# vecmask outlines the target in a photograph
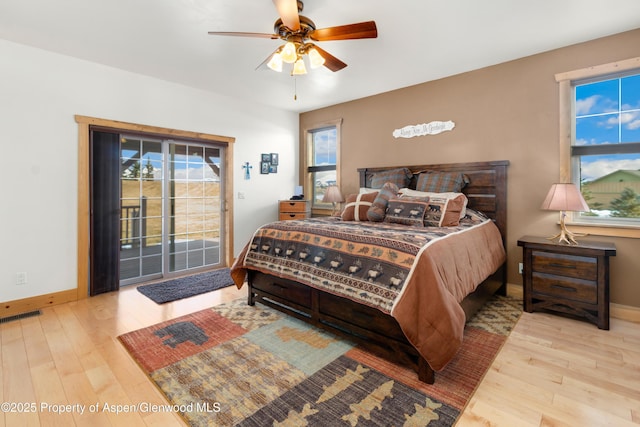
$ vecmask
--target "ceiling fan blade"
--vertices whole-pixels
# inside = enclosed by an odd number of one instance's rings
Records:
[[[374,20],[365,22],[319,29],[309,32],[308,37],[315,41],[347,40],[352,39],[377,38],[377,28]]]
[[[348,65],[326,51],[322,49],[316,45],[313,46],[318,52],[325,60],[324,66],[330,70],[334,72],[338,71],[346,67]]]
[[[275,34],[260,33],[244,32],[225,32],[211,31],[207,34],[212,35],[232,36],[247,37],[262,38],[277,39],[280,37]]]
[[[300,28],[300,23],[298,11],[298,4],[297,0],[272,0],[284,25],[290,29],[297,32]]]

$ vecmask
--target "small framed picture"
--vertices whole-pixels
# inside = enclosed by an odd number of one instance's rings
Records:
[[[264,153],[262,154],[261,155],[261,162],[265,162],[267,163],[271,162],[271,157],[272,155],[268,153]]]
[[[277,170],[278,166],[273,164],[271,164],[269,168],[269,173],[277,173]]]
[[[261,162],[261,174],[269,174],[270,172],[270,163],[268,162]]]
[[[277,166],[279,161],[279,158],[278,153],[271,153],[270,156],[270,163]]]

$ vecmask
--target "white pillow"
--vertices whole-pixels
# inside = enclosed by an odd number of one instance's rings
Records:
[[[466,215],[466,208],[468,201],[467,197],[463,193],[449,192],[439,193],[429,192],[425,192],[414,190],[407,188],[403,188],[399,190],[399,194],[401,195],[412,197],[437,197],[449,199],[452,199],[462,195],[464,196],[464,200],[463,207],[460,214],[460,220]]]

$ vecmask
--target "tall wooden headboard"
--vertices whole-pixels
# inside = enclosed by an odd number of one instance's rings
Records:
[[[450,171],[461,172],[469,178],[469,183],[461,190],[468,197],[468,207],[481,212],[493,219],[500,232],[505,243],[507,234],[507,168],[510,161],[504,160],[499,161],[441,164],[406,166],[399,166],[364,168],[359,168],[360,187],[370,187],[371,179],[376,172],[403,167],[408,168],[414,174],[409,188],[415,188],[419,172],[428,171]]]

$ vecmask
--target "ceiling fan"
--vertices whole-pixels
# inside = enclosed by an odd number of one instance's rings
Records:
[[[297,75],[306,74],[306,68],[303,59],[304,55],[308,55],[311,67],[316,68],[323,65],[330,70],[335,72],[345,68],[347,64],[314,44],[313,42],[370,38],[377,38],[377,28],[374,21],[370,21],[339,26],[317,29],[313,21],[299,13],[303,11],[303,2],[299,0],[272,0],[280,17],[275,21],[273,34],[244,32],[227,32],[211,31],[207,34],[214,35],[233,36],[281,39],[286,42],[256,68],[259,68],[266,63],[268,67],[276,71],[282,71],[283,62],[294,64],[291,75]]]

